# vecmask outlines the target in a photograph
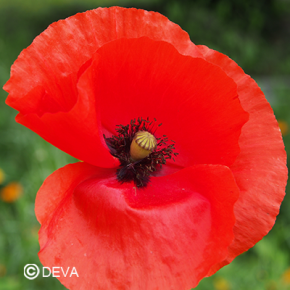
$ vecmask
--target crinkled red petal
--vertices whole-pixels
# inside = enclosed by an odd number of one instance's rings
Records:
[[[36,132],[40,134],[43,138],[57,147],[65,151],[76,158],[97,166],[106,167],[104,168],[116,167],[119,165],[119,161],[111,155],[103,138],[103,133],[101,126],[98,109],[97,109],[95,96],[89,92],[90,84],[86,83],[87,79],[84,78],[83,81],[78,82],[78,98],[77,102],[72,109],[67,112],[47,113],[39,117],[36,113],[28,114],[19,113],[16,117],[16,121],[26,126]]]
[[[91,93],[95,95],[99,104],[102,124],[108,131],[114,132],[117,124],[128,125],[132,119],[140,117],[148,118],[152,121],[157,117],[157,124],[162,123],[155,135],[160,138],[164,134],[175,141],[177,156],[175,164],[186,167],[195,164],[218,164],[229,165],[233,163],[239,152],[238,141],[242,125],[248,120],[248,115],[242,108],[237,96],[236,85],[220,68],[201,59],[181,55],[170,43],[153,41],[146,37],[135,39],[120,39],[109,43],[101,47],[95,54],[96,59],[88,69],[91,73],[83,74],[80,79],[91,77],[90,81],[94,87]]]
[[[141,10],[114,7],[110,8],[101,8],[76,15],[52,24],[44,32],[39,35],[27,49],[23,50],[11,68],[11,77],[4,87],[9,94],[6,103],[20,112],[16,120],[34,131],[55,146],[77,158],[98,166],[107,167],[115,167],[118,163],[110,155],[103,141],[101,129],[98,125],[99,116],[94,110],[92,102],[87,109],[87,100],[79,100],[83,97],[77,90],[77,83],[79,70],[82,65],[89,60],[97,49],[106,43],[119,38],[126,37],[131,38],[145,36],[155,39],[173,42],[182,52],[190,51],[192,55],[199,55],[198,51],[191,42],[186,32],[163,16],[158,13]]]
[[[286,154],[280,131],[276,120],[272,110],[264,95],[256,83],[250,76],[246,75],[243,71],[235,62],[219,52],[210,49],[204,46],[198,46],[206,60],[221,67],[237,84],[239,98],[242,106],[249,114],[249,121],[243,126],[241,135],[239,141],[241,151],[231,168],[241,192],[240,197],[235,206],[236,225],[234,229],[235,239],[229,248],[229,254],[227,259],[222,263],[212,268],[210,275],[229,262],[230,262],[238,255],[247,250],[251,247],[267,234],[274,224],[276,216],[279,212],[280,205],[284,197],[287,180]]]
[[[70,268],[75,267],[79,276],[62,277],[58,278],[69,289],[163,289],[185,290],[195,286],[207,273],[210,267],[224,259],[227,253],[227,248],[233,238],[233,226],[235,221],[233,207],[239,193],[231,171],[226,167],[218,165],[201,165],[187,168],[168,176],[153,178],[151,183],[144,189],[136,189],[133,183],[120,184],[116,179],[114,169],[101,169],[85,163],[78,163],[68,165],[58,170],[46,179],[38,193],[36,201],[36,215],[42,226],[39,234],[41,247],[39,257],[44,266]],[[158,198],[162,194],[167,198]]]

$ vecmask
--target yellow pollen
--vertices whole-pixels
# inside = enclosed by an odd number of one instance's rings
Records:
[[[138,131],[135,135],[131,144],[130,148],[130,152],[131,158],[133,161],[137,161],[142,159],[148,156],[157,146],[157,142],[156,138],[152,134],[147,131]]]

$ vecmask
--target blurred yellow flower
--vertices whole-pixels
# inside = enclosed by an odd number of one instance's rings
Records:
[[[0,167],[0,184],[2,184],[5,178],[5,176],[4,172]]]
[[[267,285],[266,288],[266,290],[278,290],[279,288],[276,282],[272,280],[270,280]]]
[[[288,131],[289,127],[287,122],[282,120],[278,120],[278,124],[280,128],[282,135],[284,136],[288,134]]]
[[[215,278],[213,282],[214,288],[217,290],[229,290],[230,288],[230,283],[225,279],[221,277],[217,277],[219,278]]]
[[[2,277],[6,275],[6,267],[2,264],[0,264],[0,277]]]
[[[285,284],[290,284],[290,268],[286,269],[284,273],[282,275],[282,279]]]
[[[1,189],[0,194],[0,198],[5,202],[11,203],[12,202],[16,201],[21,195],[23,191],[23,188],[21,184],[17,182],[11,182],[3,188]]]

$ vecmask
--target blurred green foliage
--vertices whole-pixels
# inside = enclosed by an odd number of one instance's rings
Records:
[[[289,44],[290,40],[290,1],[266,0],[261,1],[241,0],[237,1],[225,0],[197,0],[193,1],[161,0],[142,1],[60,0],[39,1],[35,0],[0,0],[0,84],[3,85],[9,79],[9,68],[21,50],[29,45],[35,36],[41,32],[52,22],[86,10],[98,7],[115,5],[142,8],[161,12],[189,33],[194,43],[207,45],[228,55],[244,68],[247,73],[271,78],[275,75],[277,80],[271,84],[271,95],[276,116],[290,125],[290,90],[289,86],[290,64]],[[6,182],[19,181],[24,187],[24,195],[16,202],[9,204],[0,201],[0,290],[41,289],[66,289],[54,278],[43,278],[39,277],[32,281],[26,279],[23,274],[23,268],[27,263],[40,264],[37,255],[39,249],[37,235],[39,225],[35,218],[34,209],[35,194],[45,178],[58,168],[75,160],[43,140],[34,133],[14,122],[16,112],[3,103],[7,93],[0,91],[0,166],[6,173]],[[212,277],[204,279],[196,289],[202,290],[208,289],[227,290],[234,289],[273,290],[277,289],[282,290],[290,289],[290,285],[282,275],[290,266],[290,199],[286,196],[274,229],[258,244]],[[286,151],[290,150],[290,133],[284,136]]]
[[[290,56],[289,52],[290,38],[290,5],[289,1],[266,0],[257,1],[247,0],[240,0],[236,1],[228,0],[195,0],[179,1],[172,0],[168,1],[163,1],[164,5],[162,9],[163,14],[167,15],[169,19],[178,24],[186,31],[190,34],[193,43],[206,45],[227,55],[236,61],[247,73],[256,74],[290,74]]]

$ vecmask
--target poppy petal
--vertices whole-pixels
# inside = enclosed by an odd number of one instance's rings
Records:
[[[229,254],[227,259],[222,263],[214,267],[210,274],[214,273],[223,266],[229,263],[238,255],[247,250],[265,236],[274,225],[276,217],[279,212],[280,205],[284,197],[287,180],[286,154],[279,127],[272,110],[263,93],[253,79],[244,73],[242,69],[232,60],[225,55],[204,46],[199,46],[200,51],[202,52],[205,59],[220,67],[236,82],[238,91],[239,98],[243,107],[249,114],[249,121],[243,126],[241,135],[239,141],[241,151],[231,168],[241,192],[240,197],[235,206],[235,215],[237,220],[234,229],[235,239],[229,248]]]
[[[16,117],[16,121],[22,124],[41,135],[44,139],[73,156],[81,160],[97,166],[100,166],[105,168],[116,167],[119,165],[119,161],[111,155],[103,137],[103,132],[101,128],[101,124],[97,108],[95,96],[91,94],[89,89],[91,84],[85,82],[90,78],[85,78],[78,82],[78,98],[76,103],[72,109],[67,112],[47,113],[39,117],[36,113],[28,114],[19,113]],[[83,75],[87,75],[85,71]]]
[[[231,172],[227,167],[216,165],[200,165],[184,169],[169,176],[153,178],[151,183],[144,189],[136,189],[133,183],[119,184],[112,169],[100,169],[85,163],[78,163],[68,165],[56,171],[46,179],[38,193],[36,201],[36,215],[42,225],[39,233],[41,250],[38,255],[44,266],[58,266],[64,269],[75,267],[80,278],[73,276],[66,278],[62,276],[58,278],[65,286],[74,289],[188,289],[195,286],[206,274],[211,266],[223,260],[227,252],[227,247],[233,239],[233,227],[235,220],[232,207],[240,194]],[[165,189],[171,192],[168,196],[181,195],[182,197],[163,205],[151,203]],[[150,193],[151,197],[146,196]]]
[[[114,132],[117,125],[128,125],[131,120],[139,117],[148,118],[152,121],[156,118],[163,125],[156,131],[156,136],[161,138],[164,134],[175,141],[176,150],[179,154],[175,164],[184,167],[196,164],[216,164],[229,165],[233,163],[239,152],[238,140],[241,128],[248,118],[248,114],[243,110],[237,97],[236,84],[218,67],[200,58],[194,58],[180,54],[173,45],[162,41],[154,41],[146,37],[132,39],[122,39],[116,40],[102,46],[95,54],[97,61],[93,61],[88,69],[93,72],[82,75],[80,79],[91,77],[91,82],[95,88],[93,92],[98,100],[100,108],[102,124],[109,132]]]
[[[142,10],[113,7],[111,8],[101,8],[76,15],[52,24],[44,32],[39,35],[27,49],[23,50],[11,68],[11,77],[4,87],[9,94],[6,103],[20,112],[16,121],[26,126],[60,149],[77,158],[98,166],[107,167],[115,167],[119,163],[110,155],[102,137],[103,132],[98,126],[98,114],[93,110],[93,106],[87,108],[85,102],[78,93],[76,84],[80,73],[79,68],[90,59],[95,51],[104,44],[113,40],[124,37],[133,37],[147,36],[153,39],[170,41],[183,51],[189,51],[194,55],[199,55],[198,51],[190,40],[188,34],[161,14]],[[98,151],[99,157],[95,156]],[[84,126],[83,131],[80,126]]]

